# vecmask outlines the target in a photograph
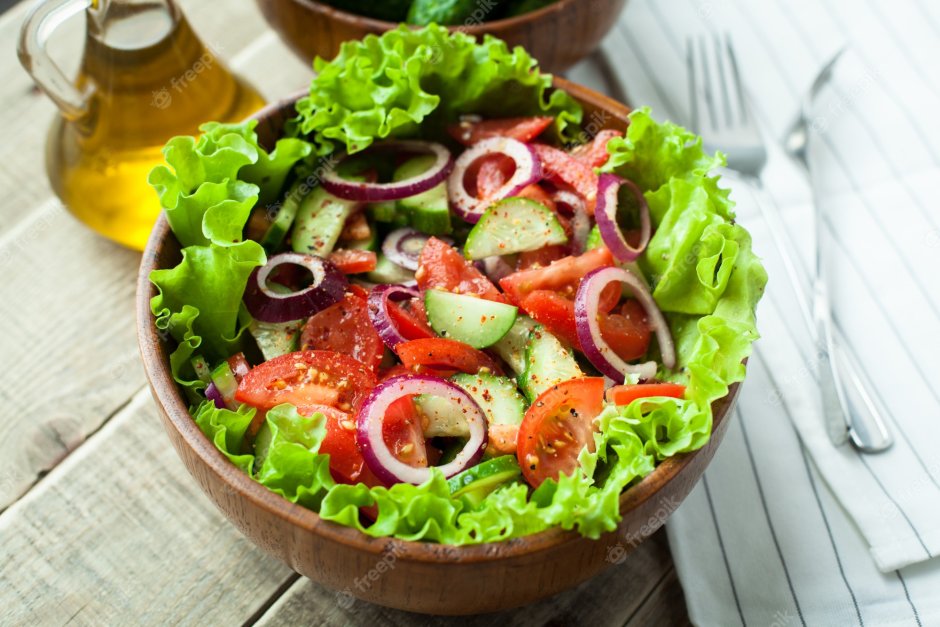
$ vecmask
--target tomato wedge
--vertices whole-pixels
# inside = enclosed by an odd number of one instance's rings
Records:
[[[520,426],[517,443],[517,457],[525,479],[531,486],[536,488],[549,478],[557,480],[561,474],[569,475],[577,469],[579,453],[586,445],[590,451],[594,451],[593,420],[603,410],[604,380],[599,377],[583,377],[562,382],[546,390],[528,409]]]
[[[609,157],[608,150],[608,142],[615,137],[623,137],[623,133],[617,130],[605,129],[598,132],[590,143],[579,146],[571,151],[571,156],[593,168],[603,166],[607,161]]]
[[[566,245],[559,244],[557,245],[549,245],[534,251],[525,251],[519,254],[517,265],[518,270],[524,270],[542,268],[567,256],[568,248]]]
[[[330,455],[330,472],[336,482],[354,484],[358,482],[364,467],[364,460],[356,442],[356,427],[355,418],[351,415],[329,406],[321,405],[311,405],[297,408],[300,415],[311,416],[318,412],[323,414],[326,419],[326,433],[318,452]]]
[[[456,293],[476,295],[489,300],[505,302],[505,298],[493,284],[476,268],[451,246],[432,236],[425,245],[419,259],[419,266],[415,276],[419,287],[423,290],[430,289],[439,289]]]
[[[587,201],[588,211],[592,215],[598,187],[598,176],[594,172],[592,167],[559,149],[542,144],[534,144],[533,147],[541,162],[544,176],[553,182],[570,188]]]
[[[429,463],[428,451],[423,432],[420,416],[414,404],[413,398],[408,395],[397,400],[390,405],[385,415],[383,425],[383,438],[393,455],[402,462],[415,467],[427,467]]]
[[[465,121],[448,127],[448,133],[457,141],[464,145],[469,146],[483,139],[500,136],[513,138],[523,142],[530,142],[547,129],[554,121],[554,117],[544,116],[538,117],[515,117],[484,120],[475,122]]]
[[[500,285],[511,302],[519,307],[526,295],[535,290],[552,290],[568,298],[573,299],[582,278],[591,271],[603,267],[614,266],[614,258],[608,249],[602,246],[577,256],[568,256],[556,261],[545,267],[518,271],[500,280]],[[605,291],[601,310],[606,312],[613,308],[620,297],[620,286],[614,285]],[[606,300],[616,298],[612,303]]]
[[[236,400],[266,411],[282,403],[290,403],[297,407],[325,405],[354,414],[377,383],[373,372],[361,362],[348,355],[333,351],[305,350],[280,356],[256,366],[242,380],[235,395]]]
[[[443,370],[452,370],[471,374],[475,374],[483,370],[501,375],[501,370],[493,360],[485,353],[457,340],[442,338],[431,338],[414,340],[398,344],[395,350],[404,365],[414,371],[426,367]]]
[[[624,406],[639,398],[654,397],[668,397],[680,399],[684,397],[686,387],[680,384],[666,383],[646,383],[642,384],[614,386],[606,391],[606,400],[619,406]]]
[[[339,270],[345,274],[357,274],[366,272],[370,272],[376,268],[377,264],[377,256],[375,252],[366,250],[352,249],[337,249],[328,256],[328,260],[334,264]]]
[[[637,359],[645,355],[648,349],[651,333],[641,306],[635,301],[626,301],[632,303],[629,316],[616,313],[605,314],[600,312],[599,322],[601,335],[615,353],[625,360]],[[582,350],[577,333],[573,301],[558,293],[550,290],[535,290],[526,296],[520,307],[532,318],[543,325],[557,337],[577,350]]]
[[[509,156],[495,154],[479,159],[469,167],[465,176],[465,186],[470,193],[481,199],[490,198],[507,182],[514,172],[515,164]]]
[[[378,368],[384,353],[384,344],[375,329],[369,317],[367,301],[359,295],[350,292],[345,295],[344,299],[310,317],[304,327],[301,337],[301,349],[306,350],[333,351],[349,355],[374,370]]]
[[[400,334],[408,340],[438,337],[429,326],[423,305],[419,299],[413,299],[409,301],[397,302],[389,300],[387,306],[389,317]]]

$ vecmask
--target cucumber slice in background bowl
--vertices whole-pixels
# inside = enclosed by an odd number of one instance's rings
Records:
[[[464,249],[465,255],[468,259],[475,260],[521,252],[537,250],[549,245],[568,243],[568,239],[562,226],[552,211],[540,203],[527,198],[511,197],[491,205],[470,232],[467,238]]]

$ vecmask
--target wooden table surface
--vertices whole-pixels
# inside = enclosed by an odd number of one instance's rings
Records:
[[[2,624],[125,624],[129,623],[244,624],[441,624],[451,621],[382,608],[351,600],[304,579],[245,540],[206,499],[179,462],[161,428],[139,363],[133,320],[134,280],[140,256],[94,235],[72,218],[50,191],[42,160],[44,137],[55,110],[17,63],[13,44],[29,3],[21,1],[0,16],[0,84],[0,111],[16,124],[3,126],[0,159],[0,360],[0,601]],[[547,624],[644,625],[688,623],[686,609],[664,534],[660,533],[604,574],[578,588],[538,604],[506,613],[456,620],[464,624]],[[311,76],[308,64],[297,60],[267,27],[249,0],[178,1],[203,39],[271,100],[302,88]],[[603,84],[603,65],[595,60],[577,67],[571,76],[622,98],[621,86]],[[78,30],[61,42],[62,55],[74,57],[80,45]]]

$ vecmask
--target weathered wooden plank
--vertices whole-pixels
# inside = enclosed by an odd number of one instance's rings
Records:
[[[250,544],[216,510],[185,471],[164,435],[148,390],[143,390],[87,443],[58,466],[30,492],[0,516],[0,600],[5,624],[191,624],[237,624],[256,612],[292,573],[288,568]]]
[[[627,621],[624,627],[647,627],[657,625],[668,625],[672,627],[683,627],[691,624],[685,602],[683,591],[675,570],[671,567],[663,578]]]
[[[347,593],[331,591],[307,579],[298,580],[258,621],[259,626],[270,627],[308,624],[329,625],[369,624],[442,626],[455,625],[489,627],[493,625],[566,625],[619,626],[641,609],[640,605],[652,594],[673,566],[664,534],[660,533],[639,547],[624,560],[596,578],[575,589],[529,606],[501,613],[457,618],[432,617],[385,608],[356,600]],[[381,576],[394,576],[394,564]]]

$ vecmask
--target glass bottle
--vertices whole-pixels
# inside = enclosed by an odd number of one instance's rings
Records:
[[[196,135],[199,124],[207,120],[240,121],[265,104],[258,92],[227,70],[213,51],[200,41],[173,0],[47,0],[39,4],[23,23],[18,52],[22,64],[59,109],[47,139],[46,166],[52,187],[74,216],[99,233],[126,246],[142,250],[160,209],[156,194],[146,181],[150,169],[163,160],[161,150],[167,139],[178,134]],[[86,19],[85,45],[77,77],[69,81],[45,51],[60,23],[83,11]]]

